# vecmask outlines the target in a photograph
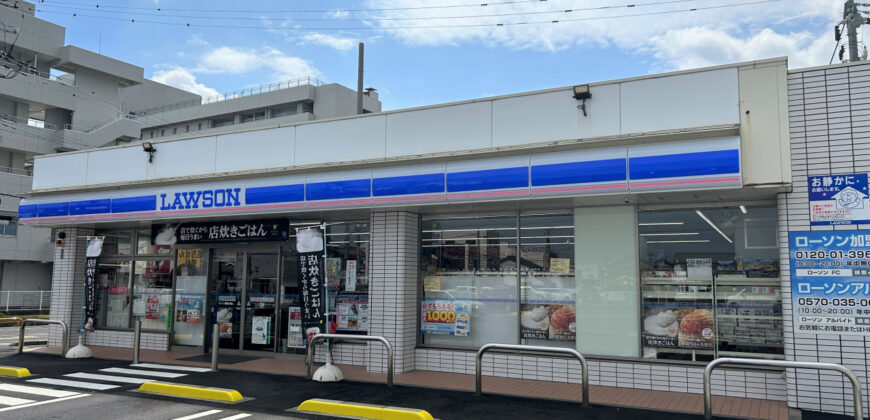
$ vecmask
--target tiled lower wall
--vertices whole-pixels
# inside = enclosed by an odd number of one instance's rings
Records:
[[[99,330],[85,334],[85,344],[93,346],[119,347],[132,349],[133,345],[133,331],[104,331]],[[164,333],[152,333],[142,332],[140,339],[140,349],[166,351],[169,347],[169,335]]]
[[[701,394],[703,390],[703,367],[654,363],[589,360],[589,383],[593,385]],[[562,358],[497,354],[485,354],[483,358],[482,375],[580,384],[581,380],[580,361]],[[714,395],[786,401],[786,382],[782,372],[729,370],[714,370],[711,388]],[[417,370],[422,370],[468,374],[474,374],[476,352],[417,348],[415,357]]]

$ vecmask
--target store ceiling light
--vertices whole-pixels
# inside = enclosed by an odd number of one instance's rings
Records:
[[[747,214],[747,210],[745,206],[744,205],[740,205],[739,207],[740,211],[744,214]]]
[[[654,244],[675,243],[708,243],[711,241],[709,240],[665,240],[661,241],[647,241],[648,244]]]
[[[733,243],[733,240],[731,239],[721,230],[700,210],[696,210],[696,214],[700,217],[725,239],[730,243]]]
[[[646,236],[683,236],[698,235],[701,233],[697,232],[683,232],[679,233],[645,233],[638,235],[643,237]]]
[[[684,225],[684,222],[649,222],[647,223],[638,223],[638,226],[659,226],[678,225]]]

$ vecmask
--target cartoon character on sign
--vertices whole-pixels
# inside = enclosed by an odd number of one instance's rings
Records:
[[[839,208],[850,209],[863,208],[863,201],[868,195],[850,187],[847,187],[836,194],[832,196],[836,201]]]

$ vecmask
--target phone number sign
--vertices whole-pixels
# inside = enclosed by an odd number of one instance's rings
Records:
[[[829,334],[862,335],[870,334],[870,230],[840,231],[789,232],[792,300],[794,328],[796,334]]]

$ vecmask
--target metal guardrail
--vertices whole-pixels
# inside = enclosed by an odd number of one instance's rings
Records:
[[[0,318],[0,323],[12,322],[16,322],[20,326],[22,322],[23,324],[24,319],[19,317],[3,317],[5,318]]]
[[[482,355],[488,351],[513,351],[521,353],[555,353],[572,355],[580,361],[582,372],[582,402],[584,407],[589,405],[588,372],[588,367],[586,359],[583,355],[576,350],[568,348],[563,348],[523,345],[501,344],[490,343],[483,346],[478,350],[476,358],[475,383],[476,383],[475,391],[476,395],[482,395]]]
[[[212,337],[212,347],[211,364],[210,368],[212,372],[218,371],[219,348],[220,336],[220,324],[216,322],[213,326]]]
[[[24,319],[20,324],[19,331],[18,354],[24,353],[23,352],[26,323],[38,324],[59,325],[62,327],[62,347],[61,356],[66,355],[68,348],[69,334],[69,330],[67,325],[64,321],[47,319]]]
[[[747,359],[741,358],[720,358],[714,360],[707,365],[704,371],[703,378],[704,404],[704,414],[706,419],[710,420],[712,415],[711,375],[713,370],[723,365],[733,365],[750,366],[795,368],[838,371],[847,377],[852,383],[854,414],[854,420],[861,420],[863,417],[863,413],[861,391],[860,384],[857,377],[847,368],[838,364],[828,363],[773,360]]]
[[[7,314],[14,311],[18,312],[29,311],[41,311],[49,308],[51,297],[51,290],[47,291],[0,291],[0,309]]]
[[[134,324],[133,348],[132,361],[133,364],[140,364],[140,347],[141,339],[140,341],[141,333],[141,320],[137,319]]]
[[[393,357],[393,348],[390,342],[385,338],[381,336],[341,334],[318,334],[309,340],[307,351],[307,378],[312,378],[312,367],[314,362],[315,348],[314,344],[318,341],[330,339],[339,340],[349,340],[378,341],[383,343],[387,350],[387,386],[393,388],[393,372],[394,368]]]
[[[137,111],[137,115],[155,114],[167,111],[202,105],[234,99],[257,94],[307,85],[318,86],[324,85],[324,82],[312,77],[303,77],[294,79],[248,88],[238,90],[207,97],[203,97],[199,100],[190,100],[151,108],[143,110]]]

